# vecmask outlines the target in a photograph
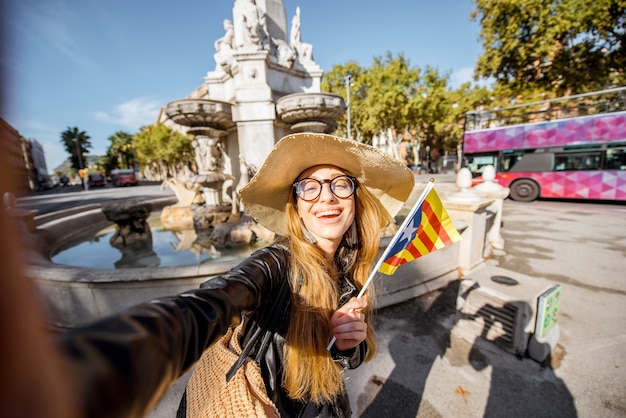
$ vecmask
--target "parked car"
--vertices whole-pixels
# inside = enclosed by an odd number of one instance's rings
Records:
[[[106,183],[106,181],[103,175],[99,172],[88,173],[88,183],[89,187],[105,187]]]
[[[68,177],[66,175],[62,175],[59,179],[59,186],[64,187],[68,186],[70,185],[70,181]]]
[[[37,190],[41,191],[44,190],[49,190],[54,188],[58,186],[59,184],[59,179],[54,175],[50,175],[46,174],[41,176],[38,179]]]
[[[136,186],[138,183],[137,177],[135,171],[131,169],[116,169],[111,171],[111,183],[115,186]]]

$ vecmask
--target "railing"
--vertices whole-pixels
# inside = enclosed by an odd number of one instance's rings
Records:
[[[487,110],[478,110],[465,113],[465,132],[470,131],[528,123],[548,121],[583,116],[617,112],[626,110],[626,86],[605,90],[521,104],[506,107]]]

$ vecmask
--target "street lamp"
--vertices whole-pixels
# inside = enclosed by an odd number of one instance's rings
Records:
[[[87,190],[87,184],[84,178],[80,175],[82,168],[83,170],[82,153],[79,144],[79,139],[77,136],[74,140],[76,144],[76,148],[78,161],[79,168],[78,169],[79,175],[83,189],[83,190]]]
[[[347,138],[351,140],[351,124],[350,103],[350,92],[351,78],[351,74],[347,74],[344,78],[344,80],[346,88],[346,93],[347,99],[346,97],[347,113]]]

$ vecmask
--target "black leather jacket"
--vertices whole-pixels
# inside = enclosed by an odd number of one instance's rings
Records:
[[[250,317],[261,314],[268,309],[281,281],[286,279],[289,269],[289,254],[283,246],[270,246],[256,252],[229,272],[209,280],[200,288],[171,297],[159,299],[132,307],[119,314],[104,318],[88,325],[75,328],[59,335],[60,345],[67,358],[67,375],[75,385],[76,400],[85,417],[139,417],[148,414],[170,386],[199,359],[204,350],[226,333],[229,327],[238,325],[243,315]],[[341,396],[332,404],[319,406],[300,404],[289,399],[280,386],[280,368],[286,323],[277,333],[261,367],[267,387],[273,390],[274,399],[282,416],[350,416],[350,408],[347,396]],[[361,364],[367,349],[364,343],[355,349],[345,353],[333,351],[332,356],[346,367],[353,368]]]

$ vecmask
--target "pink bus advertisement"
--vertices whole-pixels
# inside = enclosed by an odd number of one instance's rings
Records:
[[[495,166],[498,183],[510,189],[510,197],[515,200],[530,201],[540,198],[586,199],[620,201],[626,201],[626,88],[609,91],[617,98],[611,101],[611,107],[603,106],[612,112],[575,116],[571,114],[582,113],[580,108],[567,108],[568,112],[559,111],[561,118],[554,120],[540,120],[547,115],[523,114],[528,123],[507,124],[487,118],[483,114],[471,112],[469,124],[467,117],[463,148],[465,164],[478,180],[485,165]],[[541,105],[544,110],[547,103],[537,102],[533,105]],[[550,107],[554,112],[555,106],[551,102]],[[590,112],[588,105],[583,111]]]

